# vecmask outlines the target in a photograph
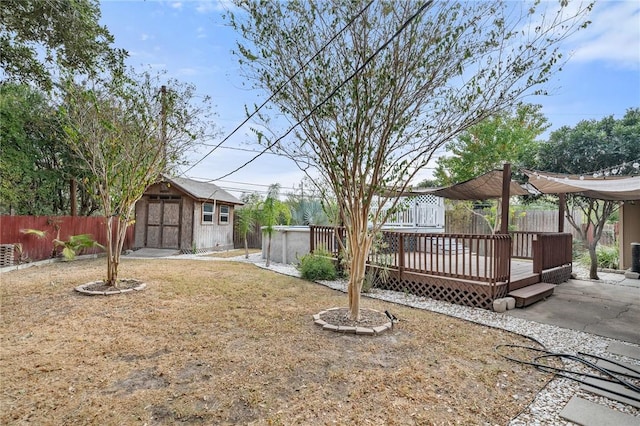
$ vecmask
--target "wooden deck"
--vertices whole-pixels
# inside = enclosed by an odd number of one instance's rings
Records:
[[[510,274],[503,281],[493,281],[485,279],[474,279],[470,276],[489,276],[492,263],[492,258],[485,256],[474,256],[478,261],[470,265],[463,266],[455,257],[445,253],[434,255],[430,254],[425,261],[423,252],[423,263],[415,263],[418,256],[413,253],[405,253],[405,263],[410,263],[414,267],[405,269],[389,268],[390,272],[387,282],[380,282],[379,287],[385,289],[413,294],[463,305],[491,309],[493,302],[496,298],[505,297],[511,291],[535,284],[540,282],[540,274],[533,273],[533,261],[510,259]],[[439,271],[451,271],[451,273],[435,272],[436,266]],[[376,268],[375,264],[369,267]]]
[[[519,233],[514,240],[510,234],[479,235],[457,234],[436,234],[399,231],[382,231],[382,245],[368,257],[368,267],[374,274],[386,270],[387,280],[378,280],[380,288],[403,292],[464,305],[491,309],[495,299],[505,297],[509,292],[542,282],[557,283],[567,280],[571,272],[571,234],[529,233]],[[339,256],[337,239],[344,239],[344,229],[337,227],[321,227],[311,226],[310,251],[320,246],[334,253],[335,258]]]

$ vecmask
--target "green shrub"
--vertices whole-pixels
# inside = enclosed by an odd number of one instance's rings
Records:
[[[333,260],[328,252],[323,250],[317,250],[313,253],[310,253],[302,257],[299,262],[298,269],[301,273],[302,278],[312,281],[321,280],[335,280],[337,276],[337,272]]]
[[[606,269],[618,269],[619,265],[619,251],[618,246],[598,246],[596,250],[597,254],[598,262],[598,267]]]
[[[372,289],[377,287],[379,284],[384,283],[388,280],[390,272],[387,266],[382,266],[378,265],[378,267],[374,267],[370,266],[366,268],[365,278],[363,282],[362,289],[361,291],[364,293],[369,293]]]
[[[598,264],[598,269],[618,269],[619,265],[619,250],[618,246],[608,246],[598,245],[596,248],[596,252]],[[579,260],[581,264],[588,267],[591,263],[590,258],[588,252],[584,252],[581,256]]]
[[[582,263],[582,259],[586,252],[584,245],[580,240],[573,239],[572,242],[572,258]],[[588,252],[587,254],[587,259],[588,257]]]

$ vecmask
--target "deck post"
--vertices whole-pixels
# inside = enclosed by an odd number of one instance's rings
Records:
[[[504,163],[503,168],[502,190],[501,215],[501,225],[500,234],[508,234],[509,218],[509,201],[510,191],[511,171],[511,167],[510,163]]]
[[[314,251],[314,237],[315,227],[312,225],[311,224],[309,228],[310,230],[309,234],[310,236],[310,243],[309,245],[310,249],[310,253],[313,253]]]
[[[403,271],[405,266],[404,263],[405,258],[404,247],[404,238],[403,233],[398,233],[398,249],[399,255],[398,264],[399,274],[399,278],[402,279],[403,275]]]

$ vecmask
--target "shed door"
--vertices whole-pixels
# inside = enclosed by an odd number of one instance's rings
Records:
[[[171,248],[180,249],[181,220],[181,196],[155,196],[150,199],[148,204],[146,237],[145,246],[152,248]]]

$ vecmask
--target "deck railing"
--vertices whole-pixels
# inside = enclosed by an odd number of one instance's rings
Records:
[[[511,237],[507,235],[436,234],[432,233],[408,233],[392,231],[383,231],[383,238],[387,247],[374,252],[370,255],[368,260],[370,264],[382,265],[400,272],[411,272],[491,283],[508,282],[510,273],[510,263],[509,254]]]
[[[511,235],[481,235],[459,234],[421,233],[394,231],[382,231],[382,242],[368,257],[369,264],[381,266],[397,271],[402,275],[403,271],[489,283],[508,282],[510,277],[510,261]],[[344,228],[325,226],[310,226],[310,245],[311,251],[321,246],[337,257],[339,249],[337,238],[344,240]]]
[[[345,228],[338,226],[322,226],[310,225],[310,252],[312,253],[317,249],[322,249],[328,251],[333,257],[337,259],[341,250],[341,241],[343,247],[345,240]]]
[[[526,231],[510,231],[512,238],[512,249],[511,253],[513,258],[526,259],[533,259],[533,241],[538,232]]]
[[[568,233],[538,233],[532,243],[533,250],[534,254],[533,259],[533,269],[534,273],[540,273],[544,270],[566,265],[572,263],[572,234]]]

